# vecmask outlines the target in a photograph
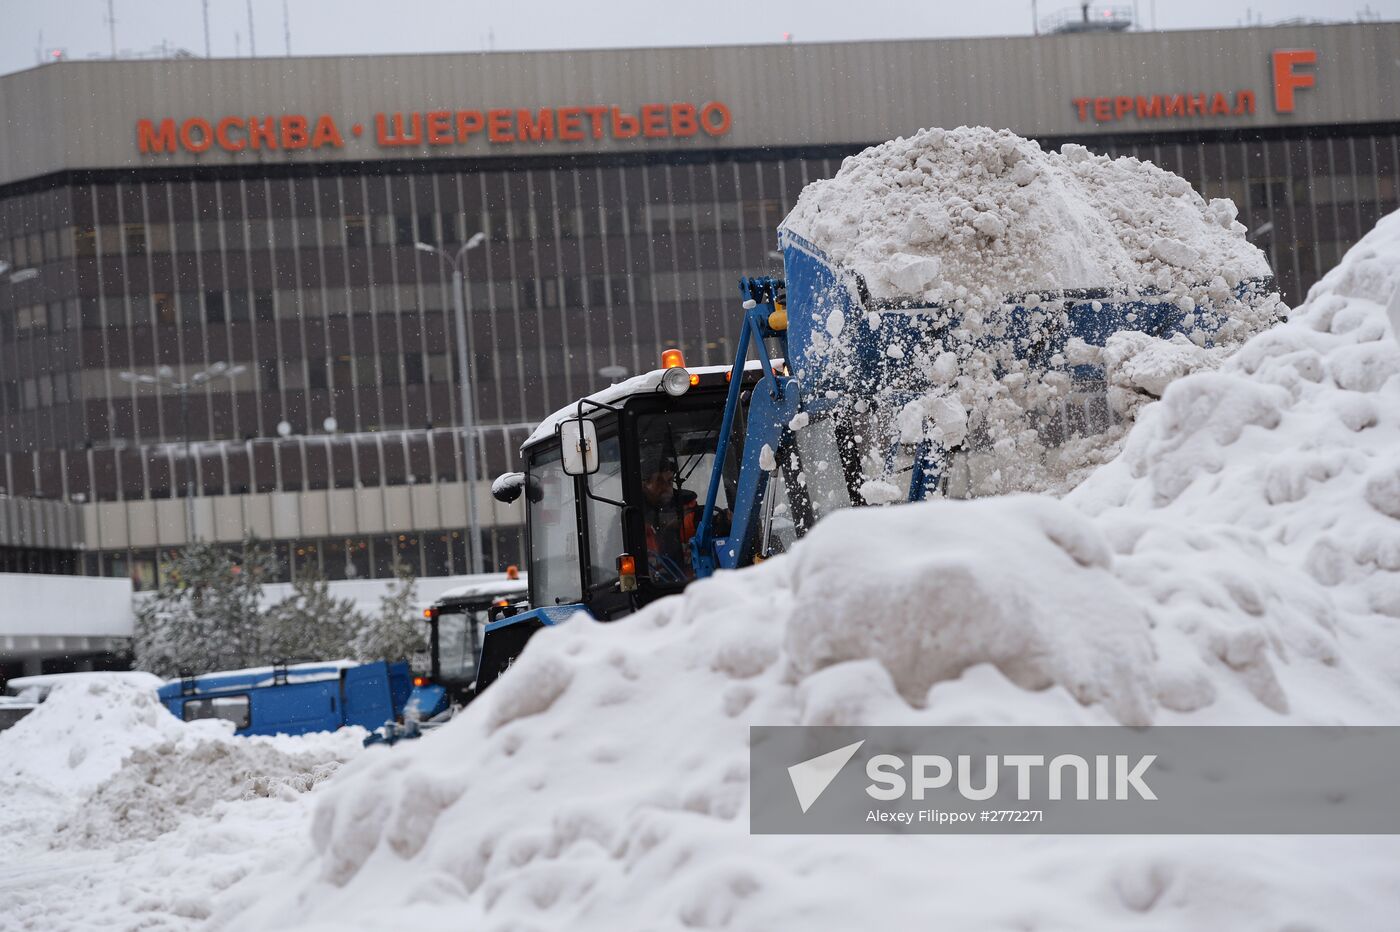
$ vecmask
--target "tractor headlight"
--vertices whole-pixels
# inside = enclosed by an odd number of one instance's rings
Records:
[[[661,385],[667,394],[676,397],[684,395],[689,389],[692,383],[690,375],[685,368],[677,366],[667,369],[661,380]]]

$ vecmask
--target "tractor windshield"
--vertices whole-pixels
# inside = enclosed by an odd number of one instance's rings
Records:
[[[716,444],[724,413],[722,407],[711,406],[643,415],[637,419],[637,443],[641,489],[640,503],[646,540],[647,571],[653,585],[679,587],[695,577],[690,546],[700,520],[711,472]],[[728,533],[729,507],[726,483],[722,483],[714,517],[719,534]]]
[[[457,682],[468,683],[475,678],[476,655],[479,648],[482,628],[486,620],[486,609],[474,610],[463,607],[442,609],[438,617],[440,675],[445,682]]]

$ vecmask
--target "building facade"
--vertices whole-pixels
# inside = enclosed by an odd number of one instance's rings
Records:
[[[776,271],[775,230],[806,182],[834,175],[846,154],[928,125],[1005,126],[1052,147],[1071,140],[1102,152],[1147,158],[1189,179],[1205,197],[1232,197],[1292,304],[1383,214],[1396,208],[1400,157],[1400,24],[724,48],[299,59],[61,62],[0,79],[0,258],[13,270],[0,280],[0,486],[8,496],[63,504],[64,530],[26,536],[24,564],[155,583],[163,555],[190,538],[233,542],[251,533],[275,543],[284,577],[309,562],[333,579],[385,576],[396,559],[430,576],[466,572],[467,495],[476,496],[489,570],[520,559],[522,514],[489,498],[489,477],[515,464],[514,449],[541,416],[608,381],[606,373],[654,369],[664,346],[680,346],[691,363],[728,362],[737,325],[736,278]],[[485,241],[462,255],[479,462],[477,488],[467,487],[448,265],[420,243],[452,252],[480,231]],[[168,385],[219,364],[237,367],[182,392]],[[66,553],[35,561],[35,547]]]

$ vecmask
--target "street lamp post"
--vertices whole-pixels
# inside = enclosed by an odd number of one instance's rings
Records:
[[[471,371],[469,367],[469,332],[464,304],[464,261],[467,252],[481,245],[485,239],[484,232],[476,232],[453,255],[445,252],[438,247],[422,242],[414,243],[417,250],[435,255],[450,266],[457,342],[461,419],[464,438],[464,457],[466,461],[468,518],[469,530],[468,548],[469,572],[478,573],[483,571],[478,511],[476,501],[476,490],[478,481],[476,449],[476,430]]]
[[[246,370],[243,364],[230,366],[225,362],[218,362],[184,380],[176,379],[174,370],[168,365],[161,365],[154,375],[126,371],[119,373],[118,379],[129,384],[162,385],[178,393],[180,401],[180,431],[184,448],[185,479],[182,497],[185,501],[186,545],[193,544],[196,540],[193,488],[192,440],[188,428],[188,397],[191,389],[219,377],[232,379]]]

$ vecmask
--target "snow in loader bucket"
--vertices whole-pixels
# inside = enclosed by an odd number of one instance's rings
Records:
[[[797,426],[829,416],[862,422],[874,436],[855,435],[865,458],[866,500],[871,503],[922,498],[946,485],[951,455],[991,448],[999,439],[951,400],[942,403],[955,410],[940,409],[941,386],[980,364],[982,383],[1022,388],[1030,379],[1047,388],[1020,427],[1033,429],[1040,443],[1053,448],[1072,438],[1104,433],[1118,420],[1108,399],[1101,351],[1111,336],[1126,331],[1207,350],[1231,314],[1215,303],[1174,300],[1163,294],[1110,287],[1007,295],[1000,309],[963,315],[956,307],[915,298],[872,298],[860,273],[833,262],[820,248],[787,228],[779,228],[788,306],[787,354],[789,371],[801,383],[802,417]],[[1272,275],[1240,281],[1220,304],[1257,301],[1278,291]],[[910,458],[919,464],[913,484],[894,488],[880,480],[894,472],[910,473]]]

